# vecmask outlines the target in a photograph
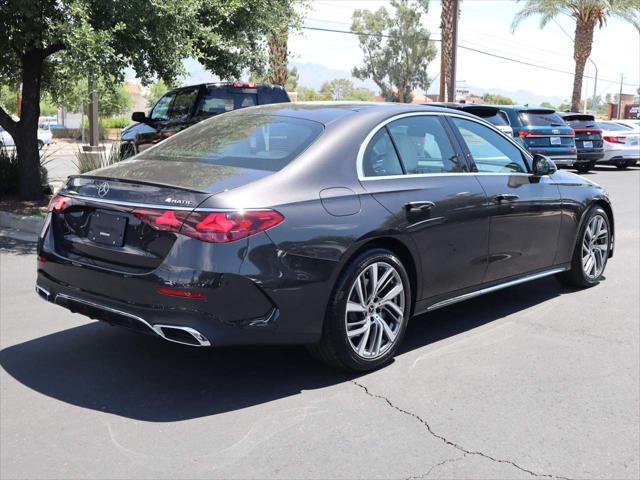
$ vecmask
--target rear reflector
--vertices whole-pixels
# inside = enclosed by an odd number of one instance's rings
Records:
[[[205,299],[206,295],[197,292],[193,292],[168,288],[161,287],[157,289],[158,293],[166,295],[186,298],[197,299]]]
[[[195,211],[191,212],[155,209],[136,209],[131,213],[145,223],[158,230],[168,231],[181,234],[204,241],[212,243],[224,243],[242,239],[268,229],[282,222],[284,218],[281,214],[273,210],[257,211],[217,212],[207,212]]]

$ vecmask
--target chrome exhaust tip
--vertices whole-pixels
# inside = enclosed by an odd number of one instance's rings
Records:
[[[49,301],[51,295],[49,291],[42,287],[36,284],[35,286],[35,290],[38,295],[45,300]]]
[[[207,347],[211,346],[210,341],[202,334],[196,330],[190,327],[161,324],[154,324],[153,327],[154,331],[165,340],[185,345],[203,347]]]

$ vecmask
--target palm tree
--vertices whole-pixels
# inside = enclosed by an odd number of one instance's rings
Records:
[[[441,5],[441,55],[440,78],[440,86],[439,101],[447,101],[446,94],[447,87],[451,74],[454,43],[453,32],[453,26],[456,14],[455,9],[455,0],[442,0]],[[456,99],[448,99],[448,101],[453,101]]]
[[[523,19],[539,14],[541,28],[562,13],[573,18],[576,24],[574,42],[574,54],[575,66],[573,90],[571,101],[571,111],[579,111],[584,70],[586,62],[591,53],[594,30],[597,25],[600,29],[605,25],[608,18],[615,17],[627,21],[640,31],[640,0],[517,0],[526,2],[525,6],[515,15],[512,25],[514,31]]]

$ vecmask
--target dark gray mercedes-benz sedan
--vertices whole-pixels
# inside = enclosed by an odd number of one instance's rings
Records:
[[[165,340],[196,346],[255,344],[306,344],[314,355],[331,365],[350,370],[370,370],[390,362],[412,316],[550,274],[579,287],[597,285],[613,252],[614,224],[609,198],[603,188],[579,176],[558,170],[546,156],[532,156],[484,120],[459,111],[415,105],[348,103],[300,103],[254,107],[220,115],[189,128],[129,160],[71,179],[51,202],[38,247],[37,292],[48,301],[96,319],[159,336]]]

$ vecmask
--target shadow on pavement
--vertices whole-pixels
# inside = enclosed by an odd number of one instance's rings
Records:
[[[5,236],[0,236],[0,253],[8,253],[12,254],[21,255],[35,254],[37,247],[37,243],[28,241],[20,240]]]
[[[74,405],[144,421],[166,422],[190,419],[242,409],[297,394],[303,390],[316,389],[345,382],[357,376],[330,370],[313,361],[302,347],[257,347],[198,349],[176,345],[152,337],[132,334],[122,329],[95,322],[8,347],[0,351],[0,365],[16,380],[39,393]],[[551,277],[492,294],[415,318],[409,326],[399,355],[476,328],[565,293],[565,289]]]

